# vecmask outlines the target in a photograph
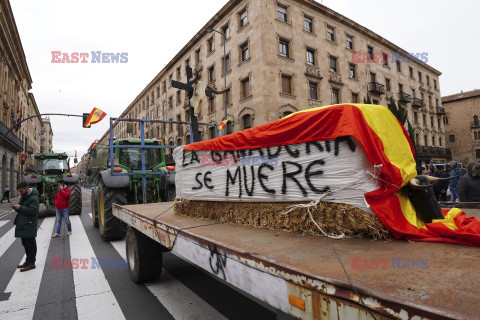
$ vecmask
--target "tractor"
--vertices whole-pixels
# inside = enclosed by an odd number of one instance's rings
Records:
[[[82,200],[81,187],[78,175],[70,172],[68,157],[67,153],[42,153],[34,155],[36,163],[35,173],[24,176],[26,182],[31,186],[37,189],[40,195],[40,200],[41,206],[40,211],[55,209],[54,202],[57,189],[57,185],[59,181],[63,181],[71,189],[70,204],[70,214],[76,215],[80,215],[82,210]]]
[[[142,150],[138,147],[141,143],[141,139],[118,139],[113,141],[113,145],[125,146],[121,148],[114,148],[113,155],[114,163],[110,164],[110,149],[108,145],[95,145],[90,151],[90,157],[87,168],[87,184],[94,186],[91,194],[92,214],[93,225],[99,228],[100,235],[106,241],[123,238],[126,234],[127,226],[113,215],[111,206],[115,203],[120,205],[148,203],[171,201],[175,200],[175,178],[174,167],[166,166],[164,150],[161,139],[144,139],[145,146],[158,146],[158,148],[145,148],[146,189],[146,201],[143,199]],[[122,173],[126,175],[116,175]],[[114,173],[112,176],[112,168]]]

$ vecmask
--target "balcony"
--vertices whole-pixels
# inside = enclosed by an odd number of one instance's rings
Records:
[[[421,108],[425,106],[425,104],[423,100],[418,98],[412,98],[411,101],[412,107],[416,107]]]
[[[411,101],[411,99],[410,95],[403,92],[400,92],[399,95],[399,102],[410,103]]]
[[[441,115],[445,115],[445,109],[441,107],[436,107],[435,109],[435,113]]]
[[[379,83],[375,82],[370,82],[367,87],[369,92],[373,94],[377,94],[382,95],[380,94],[385,94],[385,86]]]

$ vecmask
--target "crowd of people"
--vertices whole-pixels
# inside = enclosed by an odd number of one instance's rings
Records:
[[[447,201],[447,190],[449,190],[451,196],[450,201],[455,202],[480,202],[480,163],[470,163],[465,174],[457,162],[451,161],[449,164],[449,170],[447,174],[442,165],[429,164],[427,168],[420,167],[416,170],[419,175],[426,175],[441,178],[451,178],[448,180],[440,181],[433,186],[434,193],[438,201]]]

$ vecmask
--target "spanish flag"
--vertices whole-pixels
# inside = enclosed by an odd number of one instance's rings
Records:
[[[334,140],[340,137],[350,136],[355,138],[365,150],[368,159],[379,171],[379,188],[364,195],[372,210],[394,238],[415,241],[442,242],[480,246],[480,221],[474,217],[467,217],[465,213],[459,209],[442,209],[445,219],[435,220],[431,223],[423,223],[417,216],[415,209],[403,189],[416,174],[415,151],[406,131],[395,116],[385,106],[360,104],[340,104],[299,111],[279,120],[221,137],[186,145],[184,150],[204,150],[227,151],[255,149],[320,141]]]
[[[84,125],[85,127],[89,127],[93,124],[95,124],[101,121],[106,115],[106,113],[101,110],[97,108],[93,108],[93,109],[89,115]]]
[[[225,127],[229,120],[227,119],[223,121],[222,121],[219,126],[220,131],[221,130]]]

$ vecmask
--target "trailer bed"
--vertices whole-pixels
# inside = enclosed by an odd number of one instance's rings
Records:
[[[250,294],[291,315],[302,319],[347,318],[367,318],[368,314],[360,304],[357,296],[351,288],[327,238],[323,237],[256,228],[227,223],[207,226],[212,220],[173,215],[172,203],[114,206],[114,215],[141,232],[170,249],[176,254]],[[451,244],[401,241],[385,241],[357,238],[332,240],[352,281],[365,302],[378,318],[420,319],[418,317],[432,319],[468,319],[480,317],[480,251],[478,247]],[[480,217],[480,210],[466,209],[467,214]],[[373,259],[381,262],[376,268]]]

